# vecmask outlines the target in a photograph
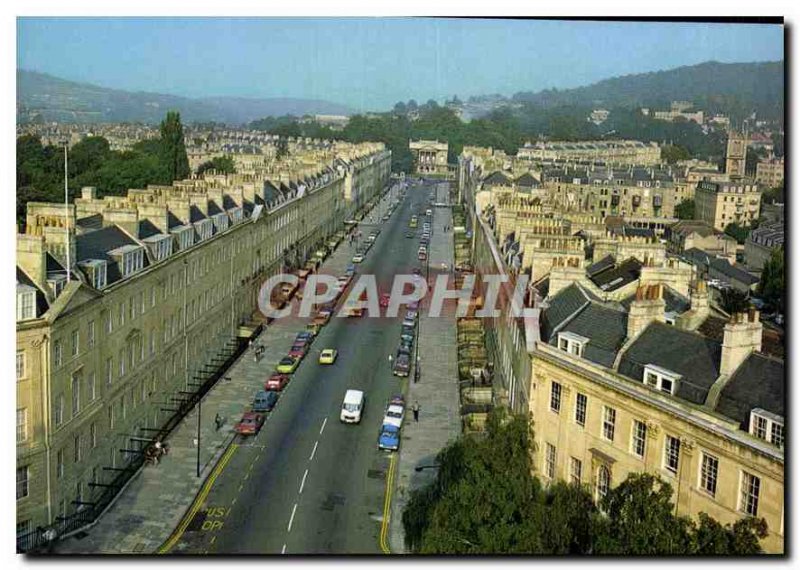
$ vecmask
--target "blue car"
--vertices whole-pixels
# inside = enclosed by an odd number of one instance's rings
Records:
[[[356,270],[355,265],[351,263],[348,266],[345,273],[348,277],[352,277],[355,274]]]
[[[252,411],[257,412],[268,412],[272,410],[277,402],[279,397],[278,393],[274,391],[266,391],[262,390],[257,392],[254,398],[252,406]]]
[[[393,451],[399,450],[400,434],[400,428],[397,426],[389,424],[384,424],[381,428],[378,444],[378,449]]]

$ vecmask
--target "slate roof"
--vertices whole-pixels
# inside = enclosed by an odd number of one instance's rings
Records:
[[[192,205],[190,208],[190,223],[194,223],[206,219],[206,217],[200,209],[196,205]]]
[[[111,284],[121,279],[121,273],[116,262],[107,252],[126,245],[139,245],[117,226],[113,225],[100,230],[76,237],[76,262],[92,259],[107,260],[107,283]],[[144,256],[144,267],[149,264],[147,256]]]
[[[604,271],[614,267],[615,263],[615,260],[613,256],[609,254],[597,262],[589,266],[586,271],[587,276],[591,277]]]
[[[174,213],[170,210],[168,210],[167,215],[168,229],[172,229],[172,228],[184,225],[184,222],[177,218]]]
[[[163,233],[150,220],[144,219],[139,222],[138,229],[138,235],[139,239],[145,239],[154,235],[157,235]]]
[[[676,394],[677,397],[699,405],[705,402],[709,389],[718,378],[721,353],[721,344],[695,333],[681,330],[666,324],[655,322],[650,324],[622,356],[618,369],[619,373],[637,382],[642,382],[644,365],[653,364],[682,375]]]
[[[219,207],[215,201],[211,200],[208,203],[208,216],[210,217],[217,214],[223,213],[223,209]]]
[[[516,179],[515,183],[518,186],[530,188],[539,188],[541,185],[539,181],[533,176],[528,172],[526,172]]]
[[[225,210],[229,210],[237,207],[236,203],[228,194],[223,194],[221,207]]]
[[[739,422],[743,430],[749,431],[749,421],[750,413],[753,409],[758,408],[771,412],[785,418],[785,386],[786,382],[784,361],[753,352],[742,364],[727,383],[722,390],[715,410],[724,415]]]
[[[558,332],[571,332],[590,339],[584,349],[583,357],[591,361],[606,367],[612,367],[617,353],[625,341],[627,334],[627,314],[591,302],[562,327]],[[558,334],[549,339],[549,344],[556,346]]]
[[[680,220],[666,230],[672,234],[676,234],[684,236],[688,236],[692,233],[696,233],[702,237],[706,237],[710,235],[720,233],[707,223],[697,220]]]
[[[504,185],[511,185],[511,180],[507,177],[500,171],[495,171],[483,179],[483,183],[485,186]]]
[[[542,324],[543,326],[543,338],[549,340],[555,329],[571,315],[589,303],[589,300],[579,286],[573,284],[560,291],[548,301],[548,306],[543,312]]]
[[[47,274],[54,273],[62,273],[66,274],[66,267],[57,260],[49,251],[46,255],[46,263],[45,268]]]
[[[77,228],[85,232],[97,230],[102,228],[102,215],[98,213],[80,218],[76,220],[76,224]]]
[[[713,258],[710,254],[698,248],[693,247],[685,251],[680,255],[693,265],[704,265],[708,266]]]
[[[630,283],[639,279],[642,265],[636,258],[629,258],[615,267],[605,270],[590,276],[590,280],[603,291],[614,291]]]
[[[727,260],[719,258],[715,258],[711,260],[711,267],[718,271],[727,277],[745,284],[749,286],[759,282],[759,279],[750,273],[730,264]]]

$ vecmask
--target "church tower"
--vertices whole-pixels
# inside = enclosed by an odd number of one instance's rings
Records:
[[[726,151],[725,172],[732,178],[740,178],[745,176],[745,169],[747,146],[748,144],[746,132],[742,133],[733,130],[729,130]]]

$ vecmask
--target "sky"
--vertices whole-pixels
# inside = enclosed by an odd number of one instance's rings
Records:
[[[401,100],[423,101],[495,93],[509,96],[519,91],[576,87],[614,76],[661,70],[713,60],[723,62],[777,61],[784,58],[783,28],[779,25],[686,23],[609,22],[402,18],[21,18],[17,19],[17,67],[111,88],[189,96],[293,97],[327,100],[345,104],[357,111],[384,110]]]

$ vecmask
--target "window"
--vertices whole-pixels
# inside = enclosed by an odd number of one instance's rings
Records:
[[[150,353],[151,355],[155,354],[155,343],[157,334],[157,330],[153,329],[151,332],[150,337]]]
[[[603,406],[603,412],[602,435],[604,439],[613,442],[615,430],[616,410],[607,406]]]
[[[62,346],[60,340],[56,340],[54,343],[54,362],[55,366],[60,366],[62,363]]]
[[[79,352],[79,332],[77,329],[72,331],[71,336],[71,356],[76,357]]]
[[[575,423],[581,426],[585,426],[586,421],[587,407],[587,396],[581,393],[577,393],[576,397],[575,414]]]
[[[108,417],[109,429],[113,429],[114,427],[115,421],[114,406],[113,404],[108,407]]]
[[[545,472],[546,476],[552,479],[555,478],[556,464],[556,447],[549,443],[546,443],[545,456]]]
[[[678,471],[680,450],[680,440],[676,437],[666,435],[665,438],[664,463],[664,468],[675,475]]]
[[[16,471],[16,499],[18,500],[27,497],[29,493],[29,469],[27,465],[22,467],[18,467]]]
[[[25,352],[21,350],[16,352],[16,376],[17,380],[25,379],[26,374],[26,363]]]
[[[596,499],[598,502],[606,496],[610,488],[611,476],[609,468],[605,465],[600,465],[597,472],[596,493]]]
[[[88,374],[87,380],[87,393],[89,402],[93,402],[97,397],[96,384],[96,373],[93,371]]]
[[[141,291],[139,296],[140,302],[140,314],[144,314],[146,309],[146,307],[144,291]]]
[[[701,455],[700,480],[699,484],[700,488],[714,498],[716,492],[718,471],[719,463],[718,458],[703,451]]]
[[[96,425],[94,422],[89,425],[89,437],[90,447],[93,449],[97,447],[97,430]]]
[[[755,409],[751,411],[750,420],[750,434],[758,438],[767,441],[783,449],[785,443],[784,422],[783,417],[777,415],[762,409]]]
[[[64,394],[59,394],[56,398],[54,404],[54,423],[57,427],[62,424],[64,419]]]
[[[137,313],[136,308],[136,302],[134,297],[133,296],[130,300],[130,320],[133,321],[136,317]]]
[[[550,406],[550,410],[556,413],[560,413],[561,401],[562,387],[559,383],[555,382],[551,382]]]
[[[558,334],[558,346],[560,350],[578,356],[582,356],[584,348],[590,339],[574,333],[568,332],[562,332]]]
[[[82,457],[82,438],[79,434],[74,437],[74,462],[77,463],[81,461]]]
[[[111,312],[109,311],[105,316],[105,327],[106,333],[110,334],[113,330],[113,320]]]
[[[58,450],[56,454],[56,477],[59,479],[63,477],[64,473],[64,455],[63,450]]]
[[[113,376],[113,360],[111,356],[106,359],[106,385],[109,386],[112,384]]]
[[[17,409],[16,440],[17,443],[22,443],[26,441],[28,436],[28,423],[27,408],[20,408],[22,409]]]
[[[643,377],[643,382],[648,386],[658,391],[674,395],[680,375],[671,371],[665,369],[652,364],[645,365]]]
[[[156,301],[156,289],[154,285],[152,288],[151,286],[150,297],[150,304],[151,308],[155,307]]]
[[[119,374],[120,378],[125,375],[126,367],[126,352],[124,348],[119,354]]]
[[[24,520],[16,522],[16,533],[17,537],[21,537],[26,535],[31,532],[31,520]]]
[[[647,429],[646,424],[638,420],[633,420],[631,442],[631,452],[638,457],[643,458],[645,454]]]
[[[30,287],[17,287],[17,320],[24,320],[36,318],[35,307],[35,290]]]
[[[89,347],[93,347],[95,342],[95,324],[94,320],[90,320],[88,324],[87,331],[87,343]]]
[[[126,310],[126,306],[127,302],[123,301],[120,306],[119,309],[119,323],[120,325],[124,325],[125,321]]]
[[[80,410],[80,379],[77,375],[73,375],[71,381],[72,407],[72,417],[76,416]]]
[[[741,471],[739,511],[751,516],[757,516],[758,512],[758,504],[760,492],[760,478],[745,471]]]
[[[581,485],[582,475],[582,461],[574,457],[570,457],[570,483],[577,485]]]

